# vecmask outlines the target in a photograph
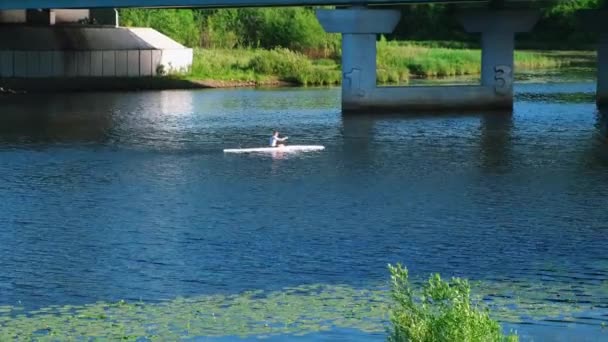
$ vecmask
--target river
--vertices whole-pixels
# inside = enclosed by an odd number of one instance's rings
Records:
[[[381,309],[388,278],[387,263],[403,263],[415,277],[424,278],[432,272],[474,280],[487,303],[494,306],[505,330],[516,329],[523,340],[596,340],[608,338],[602,324],[608,321],[608,211],[608,117],[597,111],[593,97],[595,85],[589,74],[565,79],[559,75],[525,76],[517,84],[514,112],[458,112],[430,114],[341,116],[338,89],[260,89],[19,95],[0,97],[0,330],[30,329],[41,335],[38,315],[55,311],[55,318],[86,310],[111,311],[111,304],[121,300],[136,303],[140,321],[200,338],[211,336],[218,340],[251,339],[266,335],[269,340],[385,340],[387,323]],[[290,155],[224,155],[222,148],[264,146],[273,128],[290,137],[291,144],[323,144],[325,151]],[[188,328],[175,328],[187,320]],[[64,321],[77,327],[83,322]]]

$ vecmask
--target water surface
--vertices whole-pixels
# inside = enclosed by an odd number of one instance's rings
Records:
[[[27,311],[59,305],[81,305],[122,300],[157,303],[181,297],[235,295],[251,290],[279,293],[289,287],[323,285],[363,290],[382,288],[388,277],[386,263],[403,262],[415,276],[425,277],[430,271],[516,288],[512,301],[525,305],[524,288],[534,288],[532,303],[557,310],[558,317],[520,317],[504,321],[507,328],[516,328],[524,337],[539,340],[599,340],[607,336],[600,323],[608,321],[608,259],[606,252],[608,189],[608,119],[594,106],[594,82],[587,77],[553,81],[529,76],[516,85],[516,101],[513,113],[498,112],[341,116],[338,89],[215,90],[10,96],[0,98],[0,307],[22,307]],[[223,155],[222,148],[253,147],[266,144],[272,128],[290,136],[290,144],[325,144],[326,151],[291,155]],[[355,325],[318,332],[314,327],[291,339],[384,340],[383,331],[368,332]]]

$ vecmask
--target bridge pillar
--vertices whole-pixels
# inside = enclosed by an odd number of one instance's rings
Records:
[[[471,10],[461,14],[459,18],[467,32],[476,33],[481,33],[482,60],[481,73],[481,86],[494,88],[499,103],[506,107],[511,107],[513,102],[514,43],[515,33],[520,32],[526,32],[532,29],[539,17],[539,12],[531,10]]]
[[[599,37],[597,48],[597,72],[596,102],[598,106],[603,106],[608,105],[608,25],[605,24],[608,20],[608,9],[604,8],[603,9],[579,10],[577,13],[578,18],[583,29],[589,31],[598,33]]]
[[[328,10],[317,10],[317,17],[326,32],[342,33],[342,112],[389,110],[430,110],[464,108],[511,108],[513,103],[513,71],[514,33],[530,30],[536,22],[539,16],[536,11],[522,10],[474,10],[462,13],[461,19],[468,32],[480,32],[482,36],[482,80],[480,85],[471,86],[391,87],[376,87],[376,34],[381,33],[391,33],[399,20],[401,14],[395,10],[374,10],[361,7],[355,7],[350,9]]]
[[[400,19],[400,12],[396,10],[371,10],[360,6],[347,9],[327,10],[316,10],[316,16],[326,32],[342,34],[342,107],[346,109],[356,106],[358,102],[376,88],[376,43],[377,33],[391,33]]]

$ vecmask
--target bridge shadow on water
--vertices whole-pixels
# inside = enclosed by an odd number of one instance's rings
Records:
[[[37,96],[25,95],[3,97],[0,106],[0,144],[31,145],[52,143],[85,142],[83,143],[103,142],[108,138],[107,134],[115,124],[111,111],[103,109],[111,108],[112,104],[107,102],[108,97],[101,99],[93,94],[82,94],[79,101],[58,100],[58,97],[50,95]]]
[[[590,146],[584,158],[585,167],[591,169],[601,168],[608,169],[608,107],[602,107],[597,110],[593,134],[590,138]]]
[[[144,91],[140,92],[98,92],[51,94],[23,94],[0,97],[0,144],[23,147],[42,148],[51,144],[77,144],[114,146],[118,143],[136,144],[147,143],[152,144],[160,141],[185,140],[190,132],[185,128],[173,126],[177,117],[193,113],[192,92],[184,91],[167,91],[163,92]]]
[[[551,130],[551,116],[542,116],[542,124],[534,129],[540,129],[538,138],[530,136],[530,132],[522,133],[526,129],[525,125],[536,124],[527,122],[528,118],[521,118],[512,110],[494,110],[459,112],[396,113],[370,114],[342,114],[341,125],[345,151],[371,162],[380,151],[383,145],[391,145],[395,149],[412,149],[422,145],[408,145],[402,141],[415,140],[425,133],[418,134],[417,128],[401,130],[396,142],[381,131],[393,126],[417,126],[424,130],[429,126],[436,126],[432,133],[425,132],[427,141],[424,145],[431,148],[436,145],[442,145],[441,140],[457,136],[451,140],[454,144],[476,145],[476,159],[475,163],[480,171],[491,173],[502,173],[512,171],[514,163],[520,162],[525,156],[521,155],[523,149],[528,153],[541,149],[555,149],[555,161],[559,163],[561,149],[576,150],[578,155],[576,163],[584,169],[608,168],[608,108],[598,108],[595,113],[581,113],[580,115],[590,114],[595,116],[593,126],[576,133],[563,132],[576,135],[577,144],[584,144],[578,148],[569,145],[559,137],[543,137],[543,130]],[[425,153],[413,149],[410,153]]]
[[[508,171],[512,162],[512,132],[514,125],[513,110],[487,110],[483,111],[453,112],[415,112],[372,114],[343,114],[341,122],[343,136],[345,143],[345,151],[371,161],[380,145],[392,145],[397,149],[409,148],[398,142],[390,141],[382,142],[382,128],[407,122],[416,123],[422,127],[433,122],[437,127],[433,133],[437,133],[437,138],[427,137],[429,146],[442,145],[441,139],[454,137],[450,123],[467,122],[467,125],[476,125],[475,132],[471,132],[469,136],[463,136],[459,137],[467,140],[474,139],[476,145],[478,164],[481,170],[489,172],[503,172]],[[415,139],[425,133],[413,130],[402,132],[407,136],[399,138],[407,139]],[[412,151],[412,153],[420,153],[425,151]]]

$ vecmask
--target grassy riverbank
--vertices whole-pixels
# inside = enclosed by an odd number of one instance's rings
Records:
[[[191,74],[177,77],[199,86],[264,85],[288,84],[299,85],[321,85],[338,84],[341,78],[340,65],[340,34],[325,32],[319,23],[312,7],[290,7],[286,8],[250,8],[207,10],[203,9],[120,9],[121,24],[127,26],[152,27],[184,45],[195,48],[195,59]],[[402,20],[392,33],[378,43],[378,80],[380,84],[406,83],[413,78],[429,78],[480,74],[481,55],[478,37],[465,33],[448,5],[429,5],[425,6],[405,6],[400,9]],[[576,10],[597,8],[598,0],[582,0],[548,6],[542,10],[542,16],[532,33],[518,35],[518,47],[545,49],[564,46],[570,49],[590,48],[597,40],[596,35],[579,32],[576,22]],[[555,68],[578,63],[576,53],[590,60],[594,57],[591,52],[561,53],[528,50],[515,52],[517,70]]]
[[[283,8],[184,9],[119,9],[121,25],[151,27],[190,47],[217,48],[243,48],[252,47],[269,49],[280,47],[306,53],[313,51],[339,51],[340,35],[324,31],[315,15],[316,7],[287,7]],[[518,46],[537,49],[592,49],[598,38],[597,33],[581,29],[577,11],[600,8],[603,3],[599,0],[577,0],[575,1],[547,3],[539,7],[540,17],[532,32],[518,34],[517,40]],[[454,12],[454,6],[445,4],[424,5],[400,6],[396,8],[400,11],[401,19],[392,33],[388,34],[391,40],[406,41],[424,41],[441,44],[448,43],[453,46],[473,48],[480,46],[478,36],[466,33]]]
[[[193,68],[186,78],[203,82],[211,86],[250,85],[267,85],[288,83],[295,85],[331,85],[340,83],[340,56],[334,55],[312,58],[300,53],[285,49],[195,49]],[[406,83],[412,78],[429,78],[465,75],[479,75],[481,67],[481,53],[480,49],[433,47],[423,44],[382,40],[378,44],[377,75],[379,84],[393,84]],[[594,52],[539,51],[515,51],[515,66],[520,70],[533,70],[564,67],[584,63],[593,63]]]
[[[251,48],[213,49],[196,48],[194,52],[194,60],[192,68],[187,74],[171,75],[164,77],[152,77],[134,78],[130,77],[114,78],[99,77],[75,78],[66,83],[64,78],[43,78],[35,79],[19,78],[3,79],[0,85],[0,95],[29,92],[82,91],[215,88],[269,86],[304,86],[337,85],[341,82],[340,56],[334,52],[314,57],[287,49],[255,49]],[[378,83],[387,85],[406,84],[413,79],[440,79],[444,77],[464,76],[468,79],[474,79],[480,73],[481,63],[481,53],[480,49],[460,48],[447,48],[444,43],[438,46],[427,43],[393,42],[380,41],[378,45],[377,72]],[[525,71],[537,71],[541,73],[547,69],[576,66],[595,66],[595,52],[587,51],[515,51],[516,74]]]

